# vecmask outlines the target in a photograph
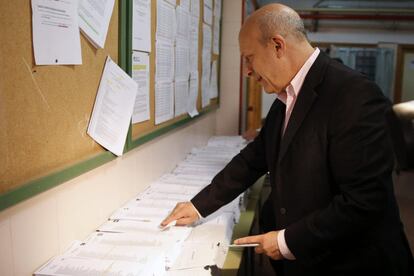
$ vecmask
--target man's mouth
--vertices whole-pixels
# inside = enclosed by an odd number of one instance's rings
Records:
[[[260,76],[256,78],[256,81],[259,82],[262,80],[262,76],[261,78]]]

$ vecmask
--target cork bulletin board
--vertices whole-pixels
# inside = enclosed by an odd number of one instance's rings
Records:
[[[158,125],[155,124],[155,73],[156,51],[155,47],[156,35],[157,0],[152,0],[151,5],[151,38],[150,69],[150,120],[140,123],[132,124],[128,137],[128,141],[127,146],[128,150],[135,148],[141,144],[175,128],[192,121],[214,109],[218,108],[219,104],[218,98],[211,99],[209,105],[203,108],[201,102],[202,69],[203,25],[204,0],[200,0],[199,32],[198,47],[198,67],[199,77],[198,75],[199,86],[197,104],[197,108],[200,114],[199,116],[192,118],[187,114],[181,115],[163,123]],[[219,61],[219,55],[211,53],[211,62],[216,61],[218,62],[218,66],[217,70],[218,76],[220,71]],[[129,30],[132,30],[132,12],[129,14]],[[131,76],[132,63],[129,59],[127,67],[130,68],[128,72]],[[132,41],[129,45],[130,47],[127,52],[132,53]],[[180,5],[180,0],[176,0],[176,4]],[[130,2],[131,8],[128,10],[132,11],[132,2]],[[132,36],[132,31],[127,32]]]
[[[82,65],[35,66],[32,39],[32,20],[31,1],[0,1],[0,8],[2,14],[0,18],[1,27],[0,59],[2,63],[0,69],[0,210],[62,182],[113,158],[113,156],[91,139],[86,132],[104,65],[105,60],[108,55],[117,63],[119,51],[119,0],[115,3],[104,49],[97,49],[81,34]]]
[[[132,0],[116,0],[113,10],[104,49],[97,49],[81,34],[82,65],[35,66],[32,39],[32,20],[31,1],[0,1],[1,14],[0,21],[2,27],[0,31],[0,59],[3,63],[0,67],[0,211],[6,208],[58,185],[116,158],[117,157],[94,142],[86,133],[104,66],[105,60],[108,55],[124,70],[131,76],[132,36]],[[155,50],[156,0],[152,0],[152,50],[150,56],[150,120],[130,126],[125,151],[130,150],[162,134],[192,121],[218,107],[218,99],[212,99],[207,107],[201,110],[201,88],[198,92],[198,108],[200,115],[192,119],[187,114],[177,117],[159,125],[155,125],[154,97],[155,93]],[[201,73],[203,0],[200,0],[199,53],[199,88],[201,85]],[[211,61],[218,61],[218,75],[220,70],[219,56],[212,54]]]

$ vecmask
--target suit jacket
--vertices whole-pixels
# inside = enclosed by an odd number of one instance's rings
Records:
[[[211,184],[205,188],[191,200],[202,216],[206,216],[232,200],[256,181],[262,175],[269,171],[272,190],[269,198],[274,216],[274,230],[285,229],[285,237],[287,245],[296,258],[295,262],[284,260],[285,275],[358,275],[366,272],[370,275],[409,275],[408,269],[413,260],[400,220],[392,184],[393,154],[385,122],[385,113],[390,105],[377,86],[362,75],[320,53],[305,79],[283,137],[281,133],[285,111],[285,105],[278,100],[274,101],[259,136],[244,148],[213,180]]]

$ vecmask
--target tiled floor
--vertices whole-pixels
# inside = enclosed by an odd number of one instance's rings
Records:
[[[414,171],[412,172],[403,172],[398,175],[394,175],[394,180],[395,194],[399,205],[400,211],[400,215],[404,225],[406,234],[410,244],[412,250],[414,253]],[[254,275],[267,276],[267,275],[271,276],[275,275],[271,266],[267,258],[256,255],[255,260]],[[251,273],[247,273],[244,271],[239,271],[239,276],[250,276]],[[268,194],[270,188],[265,186],[263,192],[263,196]]]

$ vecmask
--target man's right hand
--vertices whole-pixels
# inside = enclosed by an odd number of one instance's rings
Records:
[[[199,216],[195,208],[191,202],[179,202],[175,207],[168,217],[163,220],[160,225],[163,227],[167,226],[166,225],[174,220],[177,220],[176,225],[182,226],[189,225],[193,223],[199,219]]]

